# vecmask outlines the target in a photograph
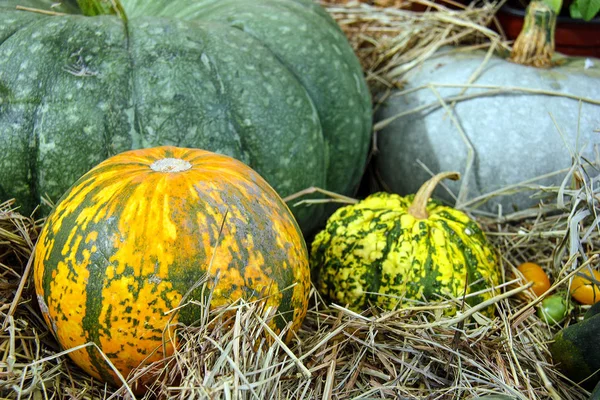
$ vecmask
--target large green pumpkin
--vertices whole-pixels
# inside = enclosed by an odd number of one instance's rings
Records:
[[[0,0],[0,148],[4,149],[0,164],[0,199],[16,197],[25,212],[31,210],[46,195],[55,202],[77,178],[104,159],[125,150],[165,145],[205,149],[237,158],[259,172],[283,197],[313,185],[341,193],[351,193],[358,183],[366,160],[371,126],[371,99],[357,59],[337,23],[312,0],[121,0],[128,22],[116,15],[84,16],[76,1],[16,0]],[[294,210],[304,231],[319,222],[319,207]],[[16,6],[50,10],[55,14],[28,11]],[[80,0],[81,4],[94,4],[94,0]]]

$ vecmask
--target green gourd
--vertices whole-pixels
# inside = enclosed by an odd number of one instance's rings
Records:
[[[110,1],[86,0],[57,2],[45,0],[0,0],[0,148],[4,149],[0,164],[0,201],[15,197],[25,213],[31,211],[45,195],[55,202],[76,179],[103,160],[122,151],[166,145],[204,149],[233,157],[256,169],[283,197],[314,185],[339,193],[350,193],[357,187],[365,164],[370,141],[371,121],[370,95],[358,61],[339,26],[320,6],[310,0],[121,0],[113,11]],[[323,207],[306,207],[292,210],[306,232],[323,219]]]
[[[461,300],[464,295],[478,293],[465,299],[467,303],[474,305],[492,297],[495,293],[491,288],[499,284],[500,276],[497,254],[478,225],[464,213],[429,198],[431,193],[442,178],[458,178],[454,173],[441,173],[428,180],[415,195],[402,196],[383,192],[376,193],[357,203],[340,208],[328,220],[325,229],[317,234],[311,246],[311,265],[314,283],[323,296],[336,303],[358,311],[372,305],[385,309],[393,309],[401,305],[414,305],[419,301],[435,301],[449,297]],[[492,314],[494,309],[486,309],[485,313]]]
[[[600,108],[600,60],[553,55],[556,17],[542,2],[531,2],[522,33],[515,43],[510,59],[483,51],[447,47],[434,54],[403,77],[407,84],[403,91],[392,93],[374,118],[378,128],[376,168],[383,186],[390,191],[402,194],[413,193],[430,173],[451,170],[460,172],[464,179],[459,183],[448,183],[448,190],[440,190],[435,194],[459,208],[468,207],[498,214],[522,210],[537,205],[542,197],[547,202],[555,201],[556,197],[546,198],[546,186],[561,186],[573,162],[574,156],[580,155],[582,164],[597,164],[598,128]]]
[[[582,321],[572,324],[558,332],[549,346],[553,362],[557,367],[561,371],[570,379],[581,384],[591,390],[600,380],[600,352],[597,345],[597,339],[600,332],[600,315],[598,315],[598,306],[593,306]]]

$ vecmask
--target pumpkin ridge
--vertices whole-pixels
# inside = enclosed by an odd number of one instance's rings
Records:
[[[65,310],[59,302],[67,292],[66,285],[59,289],[52,287],[57,285],[56,281],[60,279],[64,279],[65,272],[67,279],[71,280],[75,278],[74,282],[77,282],[78,273],[72,269],[72,265],[67,264],[66,267],[68,271],[64,271],[64,262],[61,274],[61,263],[52,265],[42,264],[44,267],[39,267],[42,271],[39,273],[47,276],[51,276],[55,279],[42,279],[43,295],[44,304],[42,308],[50,309],[55,308],[56,319],[59,321],[50,320],[47,314],[43,314],[46,321],[50,321],[53,328],[53,332],[58,338],[59,334],[56,329],[57,324],[66,322],[72,325],[77,326],[78,321],[74,321],[71,314],[67,314],[70,310]],[[42,248],[43,260],[52,257],[52,253],[56,253],[56,250],[51,250],[56,242],[65,242],[64,235],[57,236],[53,233],[46,230],[39,240],[38,246]],[[88,361],[91,362],[95,358],[96,354],[91,352],[92,348],[88,347],[83,350],[88,354]],[[85,335],[85,329],[81,328],[80,334]],[[38,255],[37,263],[41,264],[42,261]],[[75,288],[70,288],[68,292],[72,293]],[[98,363],[94,363],[95,369]],[[50,270],[48,266],[54,267]],[[54,297],[58,294],[58,298]],[[95,370],[92,372],[99,372]],[[82,278],[87,279],[87,277]]]
[[[282,57],[279,49],[270,46],[265,40],[271,38],[264,38],[252,32],[246,24],[243,28],[235,27],[258,41],[278,60],[289,70],[306,91],[308,96],[315,107],[322,127],[322,133],[325,144],[329,147],[347,147],[347,142],[356,147],[357,142],[363,147],[359,150],[363,155],[368,149],[369,141],[361,141],[357,138],[353,140],[345,135],[337,135],[333,133],[344,130],[339,121],[334,120],[331,116],[327,117],[323,114],[334,114],[333,110],[324,102],[322,93],[311,91],[313,85],[306,84],[310,79],[305,77],[305,71],[301,70],[289,57]],[[316,11],[316,7],[306,2],[296,1],[286,2],[274,1],[254,6],[253,8],[263,7],[276,14],[272,9],[279,10],[283,13],[294,15],[301,13],[305,16],[304,21],[309,25],[309,29],[314,35],[316,31],[322,32],[321,37],[331,37],[331,29],[341,32],[340,28],[328,16]],[[351,191],[362,174],[366,159],[358,163],[354,162],[351,164],[330,158],[326,167],[327,186],[332,185],[331,189],[344,193]],[[227,22],[219,10],[227,10],[228,4],[221,2],[214,9],[208,9],[205,15],[200,16],[204,21],[211,20]],[[351,181],[342,187],[338,184],[339,177],[335,176],[336,171],[346,171],[349,169],[353,171]],[[371,118],[360,120],[361,130],[360,135],[354,132],[357,137],[370,136],[371,128]],[[355,90],[362,90],[369,98],[368,89],[358,81],[352,83]],[[371,101],[364,101],[362,112],[370,114]],[[357,60],[344,57],[344,63],[359,65]],[[332,168],[331,163],[344,163],[342,167]],[[320,22],[326,22],[327,28],[323,28],[324,24]],[[212,14],[218,14],[213,20]],[[319,108],[318,103],[324,106]]]
[[[438,291],[439,287],[439,283],[438,279],[439,274],[438,270],[439,266],[434,257],[437,252],[433,244],[431,225],[427,219],[420,220],[416,218],[415,224],[419,226],[419,230],[420,234],[414,237],[413,240],[416,244],[416,248],[414,260],[419,262],[413,264],[412,268],[416,274],[415,280],[409,280],[408,289],[412,289],[410,297],[416,298],[419,300],[428,299],[432,299],[432,295]],[[424,260],[420,260],[419,254],[425,254]]]
[[[466,294],[489,288],[489,283],[496,284],[496,282],[488,282],[489,277],[483,275],[480,269],[486,265],[483,258],[486,254],[475,255],[473,249],[478,252],[482,253],[483,245],[483,238],[481,235],[481,231],[473,221],[461,221],[457,219],[451,219],[457,226],[453,227],[445,220],[441,219],[436,221],[446,233],[447,246],[455,245],[460,251],[459,255],[464,261],[464,272],[466,276],[468,286],[466,290]],[[484,300],[486,295],[470,296],[466,301],[470,305],[477,304]],[[475,246],[467,246],[463,235],[467,235],[470,240],[475,243]],[[455,287],[455,293],[459,294],[464,292],[464,287]],[[452,215],[449,211],[447,214]]]
[[[382,274],[382,266],[383,258],[389,251],[389,247],[386,240],[386,244],[381,251],[381,256],[377,257],[371,264],[372,268],[366,271],[366,273],[363,277],[367,283],[366,288],[365,299],[367,304],[371,302],[376,302],[378,296],[377,295],[379,287]],[[369,220],[369,225],[370,229],[374,224],[375,226],[380,219],[376,217]]]
[[[139,104],[140,92],[137,82],[136,75],[137,68],[133,50],[132,49],[132,41],[133,41],[131,33],[132,25],[131,23],[125,23],[121,20],[124,28],[125,46],[128,62],[129,98],[128,103],[133,113],[133,117],[131,121],[131,125],[129,131],[129,135],[132,145],[132,149],[143,147],[143,141],[144,131],[140,114]]]
[[[213,85],[217,91],[217,95],[222,105],[228,112],[228,120],[234,127],[235,138],[240,144],[240,160],[249,165],[262,166],[253,155],[255,151],[248,151],[249,145],[248,135],[239,133],[247,130],[239,123],[242,120],[240,112],[236,109],[234,102],[225,93],[232,93],[230,82],[220,79],[217,71],[218,69],[217,64],[207,55],[207,63],[211,66],[209,75]],[[204,36],[205,43],[208,43],[211,38],[204,30],[200,29]],[[262,45],[257,41],[256,45]]]
[[[29,149],[32,149],[25,156],[27,160],[24,160],[28,167],[27,185],[29,192],[29,198],[38,204],[41,197],[39,189],[37,161],[39,146],[39,137],[37,130],[39,119],[39,112],[42,102],[43,95],[37,98],[33,101],[29,100],[26,103],[33,106],[33,110],[30,112],[31,116],[31,130],[27,139]],[[37,30],[36,25],[45,24],[53,17],[40,16],[37,18],[33,18],[30,22],[15,28],[15,30],[0,40],[0,47],[17,34],[25,30],[32,29]],[[17,101],[8,98],[10,104],[21,104],[25,103],[21,100]],[[40,89],[40,92],[47,92],[46,87],[48,81],[44,80],[43,89]],[[0,90],[6,87],[0,81]],[[14,96],[10,90],[6,88],[6,92]]]
[[[38,129],[40,121],[43,117],[40,118],[40,111],[42,104],[41,99],[38,103],[37,101],[32,112],[31,135],[28,140],[30,151],[28,155],[28,159],[26,161],[28,165],[30,175],[29,182],[29,187],[31,196],[37,203],[41,198],[39,177],[39,168],[35,168],[38,164],[38,157],[40,153],[40,140],[39,129]],[[47,90],[46,86],[47,82],[43,86],[43,99]]]
[[[36,174],[35,187],[35,198],[31,201],[38,202],[42,194],[46,193],[55,201],[59,196],[54,189],[63,183],[64,176],[69,176],[72,169],[85,165],[90,168],[103,157],[109,155],[110,142],[119,134],[108,134],[104,131],[112,127],[111,109],[97,112],[98,117],[95,121],[81,122],[80,130],[98,122],[98,127],[102,126],[103,132],[95,137],[93,146],[101,144],[102,149],[96,148],[91,152],[83,138],[92,134],[88,133],[68,144],[75,146],[82,144],[80,156],[66,158],[52,155],[53,148],[63,148],[59,153],[64,154],[64,144],[71,138],[70,134],[59,138],[54,130],[58,126],[65,123],[56,121],[57,110],[69,110],[77,108],[77,94],[74,99],[64,96],[65,88],[102,78],[80,75],[78,71],[71,70],[73,63],[80,62],[86,53],[78,56],[76,51],[69,56],[70,49],[54,50],[51,45],[56,41],[71,42],[70,31],[84,33],[98,30],[98,20],[77,15],[68,15],[63,17],[46,17],[35,21],[41,21],[33,27],[32,35],[38,34],[43,36],[34,42],[36,46],[41,46],[40,57],[47,61],[60,53],[68,59],[50,67],[53,74],[46,74],[46,63],[32,65],[32,73],[39,76],[39,83],[35,83],[35,99],[25,97],[31,89],[21,92],[21,98],[36,106],[34,111],[28,110],[21,127],[30,128],[37,138],[33,141],[33,133],[28,135],[30,142],[36,144],[34,151],[28,151],[28,158],[32,160],[30,168]],[[109,51],[115,47],[113,31],[102,28],[98,31],[102,33],[97,41],[93,41],[88,45],[91,47],[99,43],[105,44],[110,42]],[[112,83],[103,93],[111,93],[116,83]],[[76,114],[65,113],[62,120],[68,120]],[[99,70],[99,76],[103,75],[105,69]],[[20,57],[11,64],[14,68]],[[78,42],[68,47],[77,48]],[[15,105],[24,101],[13,101]],[[55,174],[59,170],[63,170],[60,174]],[[55,34],[50,38],[50,31]],[[44,109],[40,114],[40,107]],[[45,213],[49,209],[44,207]],[[93,56],[97,58],[96,52]]]
[[[298,4],[312,16],[318,17],[319,23],[315,22],[312,27],[313,31],[323,25],[320,22],[324,22],[338,31],[343,33],[340,27],[335,23],[331,23],[332,19],[319,13],[314,5],[301,1],[293,0],[292,3]],[[319,117],[322,122],[322,135],[327,146],[332,146],[337,148],[336,144],[344,144],[335,142],[336,135],[329,135],[329,131],[334,132],[339,129],[336,122],[323,117],[322,113],[318,112]],[[360,179],[364,171],[363,171],[365,160],[361,163],[346,164],[345,168],[349,168],[353,170],[352,177],[350,185]],[[338,178],[333,176],[336,170],[331,168],[330,164],[334,162],[330,156],[326,167],[328,172],[326,175],[328,186],[336,187],[335,183]],[[361,120],[361,133],[370,136],[371,130],[370,118],[369,121]],[[368,151],[369,141],[350,140],[353,145],[362,144],[361,155]],[[301,74],[297,73],[295,68],[284,61],[284,65],[288,65],[290,69],[302,84],[303,87],[311,88],[311,85],[305,85]],[[337,188],[341,193],[346,193],[353,190],[352,186],[349,187]],[[315,95],[307,90],[307,92],[314,104],[316,104]],[[291,9],[290,3],[282,3],[284,9]],[[316,19],[310,18],[307,20],[311,23]],[[370,114],[370,101],[367,110]],[[329,112],[326,107],[323,112]]]
[[[86,340],[96,343],[107,356],[116,353],[105,350],[101,344],[101,338],[104,334],[111,339],[112,317],[113,307],[110,303],[103,317],[103,306],[106,299],[104,295],[105,289],[120,278],[107,276],[106,271],[112,263],[106,255],[103,245],[108,243],[102,242],[96,242],[100,244],[93,253],[91,261],[86,267],[88,271],[87,285],[85,286],[86,300],[86,311],[82,321],[83,332],[86,336]],[[112,381],[116,379],[107,369],[104,359],[95,347],[89,345],[86,349],[92,366],[99,377],[105,381]],[[109,201],[117,202],[122,198],[133,196],[133,191],[123,192],[123,187],[113,192]],[[92,222],[87,223],[85,231],[98,232],[96,225],[93,221],[102,212],[100,208],[91,218]],[[84,204],[91,201],[99,194],[97,189],[86,192]],[[134,268],[124,264],[122,276],[129,276],[134,277]],[[134,300],[139,297],[139,289],[129,286],[128,290],[132,295]],[[67,214],[67,219],[62,222],[72,226],[79,226],[77,221],[71,222],[69,220],[73,214]],[[114,175],[109,181],[118,182],[120,178]],[[97,186],[92,186],[92,189],[102,187],[102,183],[94,182]],[[112,217],[118,220],[120,215],[113,213]],[[135,347],[134,343],[128,342],[129,347]],[[83,184],[92,185],[92,183],[83,181]],[[84,253],[85,249],[75,254]],[[128,315],[127,311],[122,315]]]
[[[11,38],[20,31],[24,29],[28,29],[32,25],[38,22],[40,22],[53,17],[44,16],[40,15],[36,15],[34,18],[32,15],[32,20],[22,25],[15,27],[13,31],[6,36],[0,39],[0,46],[4,44]],[[14,10],[12,9],[7,10],[0,6],[0,10],[4,13],[9,13]],[[14,13],[17,14],[16,10]]]
[[[470,251],[464,243],[457,230],[442,219],[432,221],[435,227],[444,233],[444,249],[446,254],[447,265],[439,264],[439,269],[451,272],[450,277],[444,277],[441,273],[439,278],[449,282],[443,282],[442,284],[452,289],[448,295],[454,297],[459,300],[471,291],[472,277],[471,265],[465,257],[465,252]],[[462,283],[467,279],[467,287]],[[477,267],[477,262],[474,266]]]
[[[401,235],[403,230],[400,218],[396,218],[393,224],[389,229],[386,238],[386,243],[382,251],[381,257],[378,258],[375,262],[376,268],[372,278],[367,279],[370,293],[367,295],[368,301],[371,300],[373,304],[377,304],[380,297],[378,294],[383,284],[387,283],[388,279],[384,283],[384,269],[383,264],[388,258],[390,254],[394,249],[397,239]],[[390,294],[403,298],[404,294],[394,290],[390,290],[385,293]],[[390,210],[383,213],[382,216],[388,213],[396,214],[395,212]]]
[[[88,342],[100,343],[100,332],[102,327],[105,331],[110,332],[110,325],[101,326],[100,320],[104,299],[102,296],[103,287],[102,283],[105,277],[100,268],[91,268],[88,266],[89,277],[88,283],[85,289],[86,297],[86,311],[82,321],[82,326]],[[104,381],[112,381],[113,377],[106,370],[105,365],[105,361],[94,346],[87,346],[86,350],[89,356],[91,363],[95,370]],[[110,324],[110,318],[107,314],[108,323]]]
[[[256,133],[250,133],[256,130],[255,124],[249,127],[243,127],[242,122],[240,109],[242,105],[239,101],[223,96],[226,104],[231,113],[230,121],[235,127],[234,131],[241,144],[241,148],[243,153],[242,161],[254,166],[263,171],[268,176],[274,173],[265,165],[265,161],[258,158],[253,154],[258,154],[258,150],[264,144],[259,140],[263,139]],[[289,72],[289,77],[294,80],[294,86],[300,91],[313,113],[314,122],[318,128],[314,133],[319,136],[316,140],[324,143],[326,140],[321,124],[320,117],[315,105],[312,97],[299,77],[291,66],[266,44],[250,32],[233,25],[226,25],[226,27],[241,33],[250,40],[256,46],[261,48],[271,56],[274,61],[278,63],[280,68]],[[316,168],[322,172],[321,182],[326,183],[329,165],[317,160]],[[231,89],[232,84],[231,80],[216,81]],[[284,190],[285,194],[292,194],[286,192],[290,190],[287,186]],[[240,136],[239,132],[244,132],[245,130],[246,134]],[[234,92],[231,90],[225,90],[225,92]],[[288,149],[279,149],[279,151],[284,151]],[[218,60],[221,65],[223,60]],[[321,151],[317,147],[316,151]],[[215,76],[213,68],[213,75]]]
[[[274,265],[270,268],[279,268],[281,274],[274,274],[273,279],[277,284],[277,290],[274,294],[281,296],[279,303],[278,313],[274,319],[274,323],[279,329],[283,329],[287,325],[287,320],[283,316],[285,312],[295,310],[292,306],[293,290],[299,290],[296,288],[285,288],[285,282],[294,281],[293,271],[291,266],[287,265],[287,260],[284,258],[278,261],[282,265],[276,266]],[[262,238],[264,243],[277,243],[277,239],[276,231],[268,229],[264,229],[261,234],[270,236]],[[258,207],[255,212],[257,216],[269,212],[262,203],[252,203],[251,209]],[[281,210],[279,213],[283,213],[288,207],[281,201],[275,206]],[[234,191],[239,191],[238,199],[244,198],[239,187],[235,187]],[[239,243],[238,248],[243,252],[247,250],[243,243]],[[272,293],[270,286],[266,292]],[[245,265],[242,270],[245,277]],[[269,286],[274,284],[270,281]],[[270,192],[273,189],[267,188]],[[285,247],[289,247],[286,243]],[[247,256],[245,259],[249,259]]]

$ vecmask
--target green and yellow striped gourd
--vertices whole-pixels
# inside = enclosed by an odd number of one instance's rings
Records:
[[[467,303],[476,304],[493,296],[493,291],[485,290],[498,284],[501,275],[497,266],[497,255],[478,225],[464,213],[429,198],[433,190],[443,178],[459,178],[457,173],[442,173],[434,177],[423,185],[416,195],[401,196],[382,192],[371,195],[358,203],[340,208],[330,217],[324,230],[317,234],[312,244],[311,259],[314,281],[318,290],[327,298],[336,303],[358,311],[372,304],[385,309],[393,309],[411,300],[430,301],[447,298],[461,298],[465,294],[478,293],[467,297]]]

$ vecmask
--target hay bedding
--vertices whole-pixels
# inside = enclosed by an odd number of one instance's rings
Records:
[[[475,310],[466,308],[456,317],[445,317],[442,310],[454,301],[463,307],[461,299],[435,304],[417,304],[410,308],[380,314],[375,308],[360,315],[336,305],[328,305],[315,292],[306,321],[288,348],[269,329],[266,323],[273,313],[255,304],[238,303],[225,310],[206,310],[205,317],[196,327],[181,327],[181,348],[162,367],[163,374],[146,398],[199,399],[354,399],[466,399],[487,394],[506,394],[518,399],[586,399],[590,393],[561,376],[551,361],[547,345],[560,327],[549,327],[535,315],[536,300],[528,296],[515,273],[515,267],[526,260],[542,264],[555,283],[550,291],[565,290],[574,271],[594,264],[598,251],[598,179],[594,168],[576,159],[564,186],[542,190],[551,200],[523,213],[478,219],[501,254],[506,279],[500,294],[492,301],[498,311],[494,319],[487,319]],[[104,399],[133,397],[128,386],[117,389],[106,387],[82,373],[59,348],[40,317],[29,272],[31,251],[43,221],[20,215],[10,201],[0,205],[0,321],[2,328],[0,347],[0,397],[14,399]],[[499,35],[488,29],[498,5],[491,4],[452,11],[423,1],[439,12],[418,14],[400,8],[407,4],[396,0],[375,0],[376,5],[340,1],[323,3],[342,26],[360,58],[371,86],[400,86],[402,74],[443,45],[460,43],[506,48]],[[577,306],[562,326],[574,322],[582,307]]]

